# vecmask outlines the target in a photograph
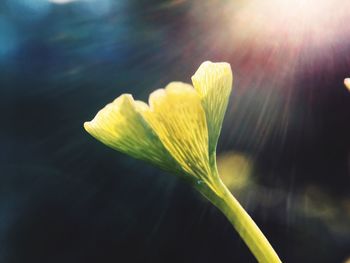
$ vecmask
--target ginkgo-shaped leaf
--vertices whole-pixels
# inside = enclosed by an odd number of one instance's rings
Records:
[[[155,91],[150,95],[149,102],[149,108],[141,112],[149,124],[158,136],[165,147],[186,173],[195,177],[199,180],[210,182],[210,176],[211,172],[209,164],[208,147],[208,133],[205,113],[202,106],[198,94],[191,85],[180,82],[173,82],[167,85],[165,89],[160,89]]]
[[[139,101],[134,101],[131,95],[123,94],[96,114],[93,120],[84,124],[85,129],[93,136],[108,146],[134,157],[150,162],[166,170],[172,171],[195,184],[196,189],[223,212],[251,250],[260,263],[281,263],[276,253],[258,227],[222,182],[218,174],[215,158],[216,147],[231,90],[232,80],[232,73],[229,63],[214,63],[207,61],[202,64],[192,78],[194,86],[180,82],[172,82],[163,89],[157,90],[150,95],[149,104]]]
[[[192,77],[192,81],[195,89],[199,93],[206,116],[208,126],[209,138],[209,153],[212,154],[215,152],[217,143],[221,130],[223,120],[231,92],[233,79],[230,64],[224,62],[218,63],[214,63],[207,61],[203,63]]]
[[[172,82],[164,89],[157,90],[150,95],[149,104],[139,101],[134,101],[131,95],[126,94],[122,95],[99,112],[91,122],[85,123],[84,127],[94,137],[110,147],[139,159],[148,161],[168,170],[184,175],[192,175],[197,182],[204,181],[210,186],[212,180],[216,180],[210,159],[215,150],[232,85],[232,75],[230,65],[226,63],[214,63],[207,61],[202,64],[192,78],[195,88],[188,84],[180,82]]]
[[[112,102],[99,111],[92,121],[84,123],[84,128],[94,137],[108,146],[133,157],[147,161],[159,166],[164,169],[174,171],[178,170],[178,166],[175,161],[170,155],[160,141],[158,137],[140,114],[139,109],[141,107],[140,103],[134,101],[131,95],[127,94],[123,94]]]

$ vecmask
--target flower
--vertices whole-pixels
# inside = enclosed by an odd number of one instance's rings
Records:
[[[215,160],[215,153],[217,143],[232,87],[232,72],[229,63],[213,63],[206,60],[199,68],[192,78],[193,86],[182,82],[172,82],[163,89],[159,89],[150,94],[148,105],[141,101],[134,100],[132,96],[125,93],[99,111],[93,120],[84,124],[85,130],[98,140],[110,147],[133,157],[147,161],[167,170],[175,173],[197,183],[205,182],[211,188],[215,188],[214,184],[217,174],[211,160]]]
[[[110,147],[134,157],[154,164],[166,170],[171,171],[192,183],[199,192],[223,212],[245,242],[260,263],[281,263],[280,259],[256,224],[222,182],[218,174],[216,163],[216,147],[232,87],[232,73],[229,63],[213,63],[208,61],[203,63],[192,77],[193,86],[182,82],[172,82],[163,89],[156,90],[149,96],[149,104],[135,100],[128,94],[124,94],[119,97],[99,111],[92,121],[83,123],[85,130],[98,140]]]

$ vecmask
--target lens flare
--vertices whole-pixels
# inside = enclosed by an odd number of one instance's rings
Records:
[[[288,135],[290,131],[299,131],[299,127],[306,122],[305,111],[309,110],[307,104],[300,106],[297,100],[302,93],[306,100],[312,102],[315,97],[315,92],[327,88],[328,83],[319,81],[322,76],[319,72],[329,72],[339,66],[340,59],[346,60],[347,54],[343,51],[349,49],[350,43],[350,29],[348,25],[350,5],[350,1],[338,0],[264,0],[247,0],[245,1],[203,1],[192,3],[190,10],[189,19],[191,26],[185,34],[202,39],[193,44],[193,54],[199,49],[203,52],[202,56],[207,59],[206,55],[220,59],[224,58],[230,62],[235,73],[237,87],[236,92],[240,104],[246,104],[249,109],[250,118],[244,118],[241,127],[251,120],[256,125],[256,129],[249,129],[252,133],[244,132],[240,134],[252,143],[252,138],[263,137],[258,139],[261,146],[265,141],[273,140],[273,133],[282,138]],[[300,81],[305,78],[312,82],[313,76],[318,85],[310,85],[306,90]],[[274,106],[271,101],[278,93],[278,103]],[[247,100],[242,101],[242,94],[251,93]],[[256,108],[259,114],[251,116],[251,108]],[[237,141],[241,136],[237,133],[230,136]],[[269,131],[262,132],[271,119],[273,123],[269,124]],[[234,100],[232,111],[233,116],[236,110]],[[237,119],[232,118],[232,122],[237,126]],[[270,107],[273,111],[272,115],[267,111]]]
[[[227,48],[233,50],[242,49],[248,52],[252,51],[257,52],[256,57],[263,56],[268,54],[280,57],[284,63],[289,62],[288,59],[299,59],[302,54],[304,59],[309,56],[319,54],[319,51],[332,47],[337,44],[349,42],[350,29],[347,25],[348,21],[348,11],[350,8],[350,2],[341,0],[300,0],[292,1],[268,0],[264,1],[256,0],[249,0],[238,3],[231,1],[220,5],[217,1],[212,1],[216,4],[194,4],[192,11],[192,17],[201,24],[205,24],[207,30],[213,39],[213,41],[207,43],[213,43],[217,46],[225,44]]]
[[[350,32],[346,27],[343,28],[346,32],[342,30],[342,24],[345,20],[348,12],[347,11],[350,5],[338,0],[306,0],[290,1],[270,0],[266,1],[252,0],[242,10],[237,13],[235,20],[242,22],[247,26],[240,37],[251,37],[260,42],[260,45],[273,47],[277,44],[282,45],[288,45],[291,47],[297,48],[305,44],[312,45],[315,47],[330,44],[343,38]]]

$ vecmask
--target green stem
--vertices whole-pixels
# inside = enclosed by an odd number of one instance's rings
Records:
[[[216,187],[218,191],[213,191],[208,188],[204,187],[197,187],[198,190],[218,208],[219,208],[231,223],[241,237],[254,255],[258,262],[263,263],[281,263],[281,261],[267,239],[250,216],[235,198],[219,178]]]

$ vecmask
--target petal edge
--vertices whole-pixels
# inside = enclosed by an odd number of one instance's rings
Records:
[[[174,171],[178,167],[175,161],[163,146],[158,137],[149,126],[140,112],[142,107],[140,102],[134,100],[130,94],[123,94],[100,110],[96,115],[92,121],[83,123],[85,130],[98,140],[110,147],[114,149],[129,155],[135,158],[141,159],[155,164],[166,170]]]
[[[209,153],[212,154],[215,152],[217,143],[221,130],[222,124],[228,103],[230,94],[232,89],[232,83],[233,79],[232,75],[232,71],[229,63],[223,62],[215,63],[208,61],[202,63],[196,72],[192,77],[192,81],[195,89],[200,95],[203,107],[205,111],[207,120],[209,135]]]

